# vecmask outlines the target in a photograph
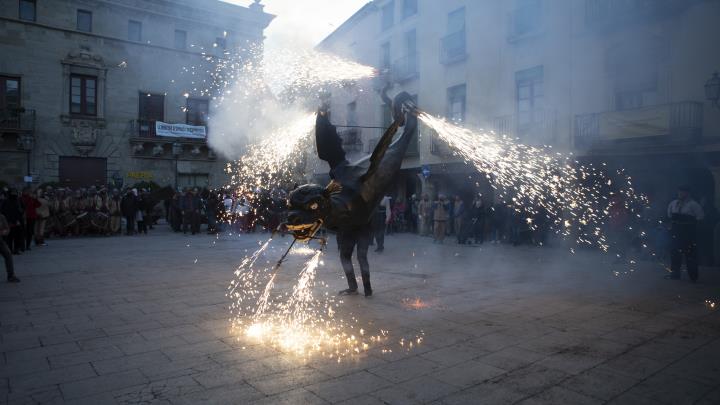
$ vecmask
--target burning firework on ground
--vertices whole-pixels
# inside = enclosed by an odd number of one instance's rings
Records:
[[[421,334],[412,338],[401,338],[394,349],[387,330],[370,331],[352,314],[341,315],[345,312],[341,307],[343,301],[328,292],[329,288],[324,282],[316,283],[317,269],[323,265],[320,251],[303,247],[292,250],[297,255],[310,256],[297,277],[291,292],[274,291],[279,273],[275,266],[265,266],[259,269],[253,267],[272,241],[268,240],[251,255],[246,257],[235,272],[235,278],[230,284],[227,295],[232,301],[230,307],[232,327],[240,339],[249,339],[268,344],[284,352],[291,353],[304,358],[315,355],[339,360],[377,348],[382,354],[401,349],[411,349],[422,342]],[[285,272],[293,271],[286,267]]]

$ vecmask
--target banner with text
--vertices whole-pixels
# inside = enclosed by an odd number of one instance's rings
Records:
[[[157,136],[175,137],[192,138],[197,138],[204,139],[206,136],[206,126],[195,126],[183,124],[172,124],[156,121],[155,124],[156,130],[155,132]]]

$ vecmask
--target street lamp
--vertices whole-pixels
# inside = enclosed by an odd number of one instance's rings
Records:
[[[19,149],[24,151],[27,153],[26,164],[26,178],[30,180],[31,164],[31,152],[33,148],[34,144],[34,136],[31,134],[23,134],[18,137],[17,141]]]
[[[178,143],[179,142],[174,142],[172,145],[172,153],[174,157],[175,161],[175,189],[177,192],[178,186],[178,159],[181,154],[182,154],[183,148],[182,144]]]
[[[711,102],[712,106],[716,107],[720,109],[720,105],[718,103],[720,99],[720,77],[718,76],[718,72],[714,72],[712,77],[706,82],[704,86],[706,99]]]

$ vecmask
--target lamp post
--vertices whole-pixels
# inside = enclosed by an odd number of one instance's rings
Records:
[[[711,102],[711,105],[719,109],[720,109],[720,103],[719,105],[720,97],[720,77],[718,76],[718,72],[714,72],[711,78],[705,83],[704,87],[706,99]]]
[[[178,186],[178,159],[181,154],[183,149],[182,144],[178,143],[179,142],[174,142],[172,145],[172,153],[174,157],[175,163],[175,189],[177,192]]]
[[[31,154],[34,144],[34,136],[31,134],[23,134],[19,136],[17,141],[19,149],[25,151],[27,155],[26,158],[26,180],[30,179],[31,174]]]

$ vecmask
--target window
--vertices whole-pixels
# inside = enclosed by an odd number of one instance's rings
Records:
[[[353,102],[347,104],[346,117],[346,125],[351,126],[356,126],[357,124],[357,104],[354,100]]]
[[[187,32],[183,30],[175,30],[174,43],[174,47],[177,49],[186,49],[187,43]]]
[[[19,0],[19,19],[30,21],[36,21],[36,0]]]
[[[399,60],[394,72],[397,76],[398,81],[413,78],[418,74],[417,63],[417,46],[416,33],[415,29],[410,31],[406,32],[403,38],[404,50],[405,53],[402,59]]]
[[[209,103],[207,99],[192,98],[188,98],[186,108],[186,122],[188,125],[203,126],[207,126],[207,121],[209,110]]]
[[[207,187],[209,184],[209,175],[205,173],[177,173],[178,181],[178,187],[183,188],[192,188],[196,187],[201,188]]]
[[[466,105],[466,84],[449,87],[447,91],[448,109],[448,118],[452,121],[458,123],[465,121]]]
[[[142,26],[141,22],[130,20],[128,23],[128,40],[133,41],[140,42],[142,39]]]
[[[5,110],[12,110],[21,107],[20,78],[12,77],[6,77],[0,76],[0,111]]]
[[[78,75],[70,75],[70,114],[93,116],[97,115],[96,99],[97,97],[97,78],[92,76]]]
[[[529,127],[538,122],[541,118],[541,111],[544,94],[543,83],[543,65],[532,68],[516,72],[516,94],[517,106],[518,126],[520,129]]]
[[[390,68],[391,64],[390,42],[386,42],[381,45],[380,54],[381,59],[380,62],[381,68],[384,69]]]
[[[540,30],[542,21],[542,5],[540,0],[518,0],[518,7],[511,15],[511,24],[510,28],[511,32],[511,37],[519,37],[535,33]]]
[[[394,0],[390,0],[386,5],[381,8],[381,31],[385,31],[391,28],[394,22]]]
[[[447,33],[441,40],[440,62],[444,64],[449,64],[461,61],[467,57],[466,52],[465,14],[465,8],[463,7],[449,13],[447,19]]]
[[[164,94],[139,93],[139,136],[155,136],[155,122],[164,120]]]
[[[450,34],[466,30],[465,29],[465,7],[462,7],[453,11],[448,14],[448,18],[447,33]]]
[[[77,31],[92,32],[92,12],[85,10],[77,10]]]
[[[416,0],[403,0],[402,15],[403,19],[407,18],[416,14],[417,14],[418,8],[418,1]]]

